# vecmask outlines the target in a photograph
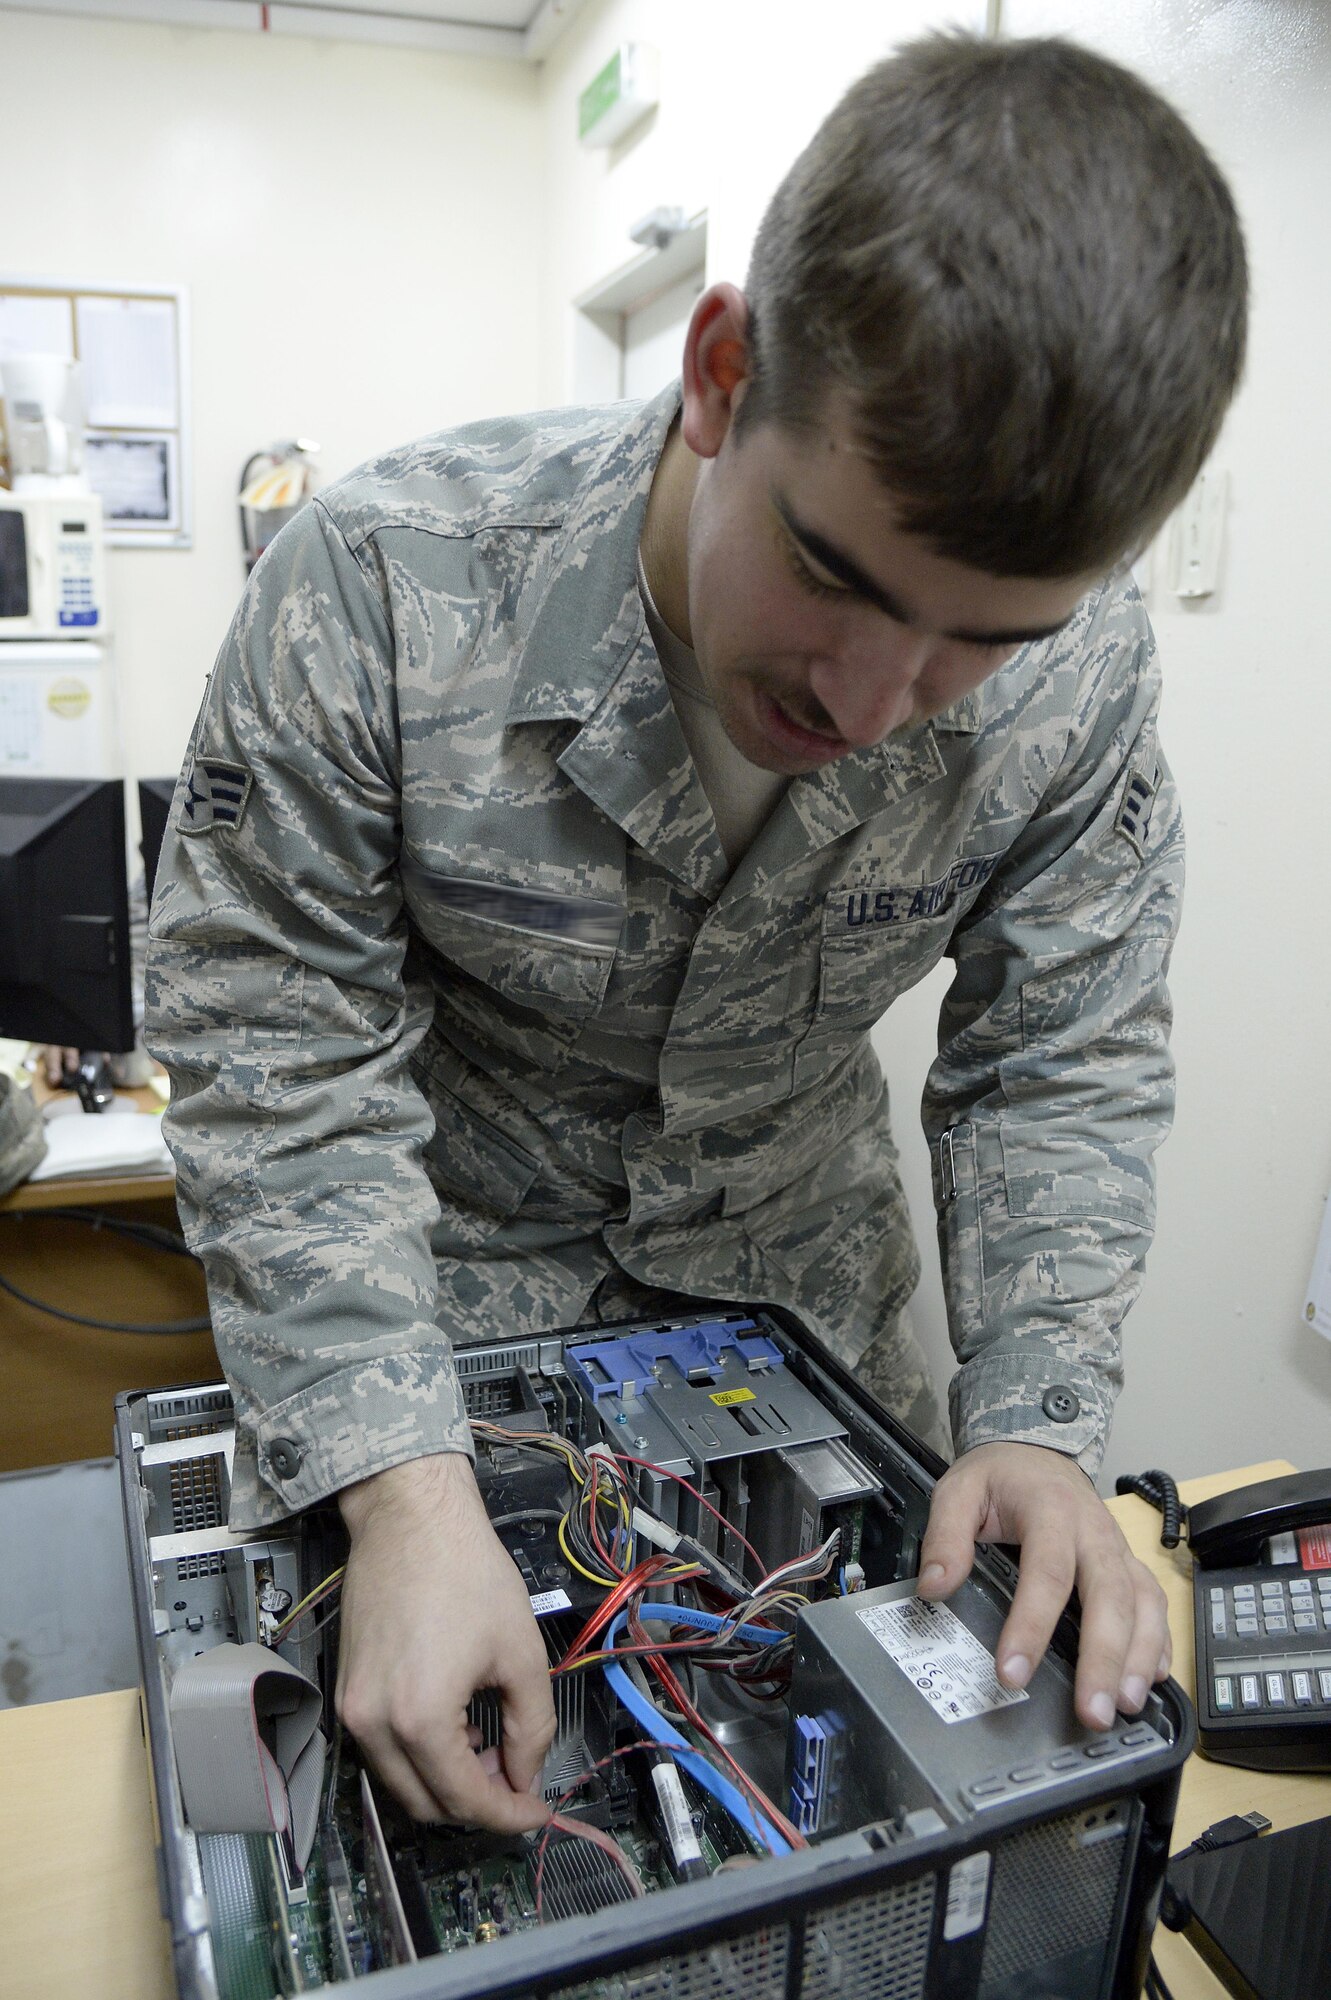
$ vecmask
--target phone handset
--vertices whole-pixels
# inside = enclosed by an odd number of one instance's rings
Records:
[[[1288,1474],[1234,1490],[1192,1505],[1188,1512],[1188,1544],[1197,1563],[1204,1568],[1239,1567],[1260,1563],[1266,1543],[1276,1535],[1331,1524],[1331,1468],[1318,1471]]]

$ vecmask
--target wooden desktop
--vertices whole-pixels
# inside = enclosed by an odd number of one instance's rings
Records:
[[[24,1183],[0,1200],[0,1275],[31,1298],[89,1319],[137,1325],[200,1319],[208,1312],[202,1275],[196,1263],[61,1213],[76,1208],[107,1222],[147,1223],[178,1230],[172,1174],[148,1175],[113,1174]],[[216,1377],[220,1370],[209,1333],[169,1335],[115,1332],[62,1320],[0,1292],[0,1472],[107,1456],[111,1448],[114,1398],[124,1388],[155,1387]],[[161,1101],[151,1089],[131,1093],[144,1111],[160,1111]],[[43,1100],[52,1094],[40,1083],[35,1092]]]

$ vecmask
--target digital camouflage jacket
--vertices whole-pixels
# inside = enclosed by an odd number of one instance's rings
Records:
[[[793,781],[739,866],[729,872],[646,626],[634,572],[642,513],[678,391],[648,404],[502,420],[438,435],[369,463],[301,510],[257,565],[207,689],[159,866],[147,978],[150,1041],[174,1080],[168,1121],[186,1230],[207,1271],[217,1345],[236,1395],[235,1523],[264,1526],[354,1480],[424,1452],[470,1448],[452,1344],[576,1323],[612,1274],[680,1294],[785,1307],[851,1364],[910,1296],[919,1273],[869,1030],[895,998],[947,954],[956,962],[925,1102],[957,1373],[949,1402],[958,1448],[1001,1437],[1049,1444],[1097,1468],[1120,1375],[1119,1325],[1137,1290],[1153,1220],[1152,1154],[1172,1110],[1165,973],[1182,879],[1181,822],[1154,732],[1158,684],[1151,636],[1132,584],[1119,578],[1087,597],[1058,637],[1029,647],[933,724]],[[897,1413],[927,1432],[935,1415],[923,1358],[903,1335]]]

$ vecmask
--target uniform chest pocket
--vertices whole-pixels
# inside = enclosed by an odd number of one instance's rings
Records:
[[[616,942],[621,915],[614,905],[576,901],[482,884],[466,885],[472,907],[459,900],[459,881],[404,866],[403,877],[407,903],[417,929],[439,957],[501,1000],[544,1019],[562,1041],[577,1030],[601,1005],[617,955]]]
[[[956,908],[908,922],[845,926],[844,908],[830,904],[821,940],[818,992],[813,1020],[795,1053],[795,1086],[798,1091],[818,1082],[850,1056],[897,997],[921,981],[946,953],[957,919]]]

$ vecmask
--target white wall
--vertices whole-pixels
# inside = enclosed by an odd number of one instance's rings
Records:
[[[1135,67],[1179,104],[1231,176],[1248,226],[1254,271],[1254,330],[1248,378],[1217,455],[1234,480],[1223,589],[1204,605],[1169,601],[1159,563],[1150,603],[1166,664],[1165,741],[1184,793],[1191,840],[1188,904],[1175,966],[1180,1107],[1175,1135],[1161,1156],[1159,1232],[1142,1299],[1127,1327],[1128,1381],[1106,1463],[1106,1491],[1117,1471],[1161,1462],[1181,1475],[1281,1454],[1309,1467],[1331,1460],[1331,1349],[1303,1326],[1298,1313],[1331,1170],[1331,928],[1324,882],[1331,854],[1326,766],[1331,749],[1331,662],[1323,603],[1331,417],[1325,386],[1331,267],[1331,9],[1294,0],[1005,0],[1007,33],[1069,33]],[[548,219],[544,268],[543,400],[560,401],[572,384],[573,296],[629,258],[628,224],[659,202],[710,211],[708,277],[740,280],[766,195],[841,89],[887,45],[948,16],[982,26],[982,7],[839,5],[832,15],[792,3],[718,8],[696,0],[601,0],[557,46],[542,79]],[[951,1368],[932,1227],[928,1165],[916,1115],[946,969],[881,1024],[876,1039],[888,1073],[926,1269],[915,1312],[941,1379]],[[573,138],[575,97],[621,38],[661,48],[663,105],[611,155],[583,153]]]
[[[1174,1134],[1160,1157],[1160,1224],[1144,1295],[1128,1327],[1128,1381],[1111,1445],[1109,1471],[1162,1462],[1184,1474],[1281,1455],[1307,1467],[1331,1464],[1331,1346],[1302,1324],[1301,1306],[1331,1172],[1331,785],[1331,655],[1325,598],[1331,418],[1326,372],[1331,339],[1331,10],[1313,0],[1120,0],[1091,7],[1076,0],[1005,0],[1004,27],[1013,34],[1064,32],[1135,68],[1179,106],[1230,177],[1247,227],[1253,279],[1252,337],[1247,377],[1215,455],[1233,481],[1223,590],[1195,608],[1170,599],[1159,562],[1148,600],[1166,671],[1163,737],[1181,788],[1189,833],[1189,877],[1183,929],[1173,965],[1180,1106]]]
[[[658,205],[708,212],[707,280],[742,282],[754,233],[768,199],[786,170],[850,80],[902,38],[946,21],[983,26],[984,0],[891,0],[836,0],[834,33],[828,31],[829,15],[809,8],[806,0],[746,0],[724,7],[711,0],[594,0],[554,47],[542,71],[544,233],[542,401],[557,404],[572,394],[577,318],[571,300],[639,254],[627,231],[639,218]],[[639,127],[610,152],[583,148],[577,140],[576,98],[620,42],[645,41],[660,51],[661,104]]]
[[[526,65],[375,46],[0,11],[0,75],[5,78],[0,210],[0,268],[26,275],[188,285],[193,320],[194,550],[111,550],[109,575],[129,770],[152,775],[178,768],[202,687],[244,582],[235,499],[242,462],[277,436],[306,435],[320,441],[323,475],[335,478],[369,454],[448,423],[532,405],[537,398],[536,250],[539,230],[537,73]]]

